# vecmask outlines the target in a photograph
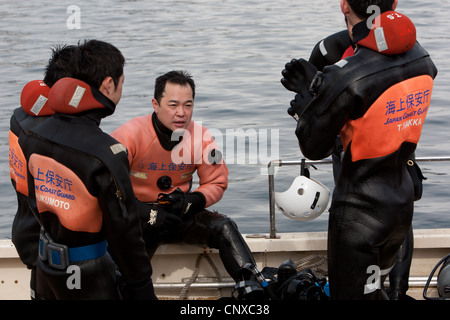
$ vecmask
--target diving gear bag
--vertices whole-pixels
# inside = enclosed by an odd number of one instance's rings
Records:
[[[312,269],[308,268],[298,272],[293,261],[289,259],[283,262],[278,268],[270,267],[265,267],[260,273],[264,277],[267,284],[263,287],[254,277],[251,280],[243,281],[235,286],[233,295],[235,299],[242,299],[246,300],[255,299],[284,300],[329,300],[329,294],[327,288],[328,284],[326,278],[321,278],[316,275]],[[250,276],[251,272],[248,268],[241,268],[241,272],[247,269],[247,272]]]

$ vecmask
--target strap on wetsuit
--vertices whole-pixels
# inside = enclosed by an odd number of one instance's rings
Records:
[[[107,241],[105,240],[92,245],[70,248],[68,246],[57,243],[54,242],[48,233],[41,229],[39,244],[39,258],[43,261],[47,261],[50,267],[63,270],[67,268],[71,263],[84,260],[89,260],[101,257],[106,254],[107,248]]]

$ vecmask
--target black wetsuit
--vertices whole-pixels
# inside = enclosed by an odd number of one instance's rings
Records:
[[[27,185],[27,177],[26,172],[27,162],[24,156],[20,145],[17,143],[20,135],[47,118],[48,117],[34,117],[27,114],[21,106],[20,108],[15,109],[10,121],[10,136],[9,157],[10,169],[12,173],[11,180],[17,195],[18,205],[17,211],[12,224],[12,241],[17,251],[22,262],[31,270],[30,285],[31,292],[30,293],[31,299],[36,297],[35,275],[38,252],[38,243],[40,226],[28,204],[28,188],[22,189],[19,185]]]
[[[431,95],[432,80],[436,75],[437,71],[427,52],[417,42],[414,47],[396,55],[386,55],[359,45],[354,56],[347,58],[336,65],[327,67],[315,78],[314,98],[301,115],[296,132],[303,154],[310,159],[321,159],[333,154],[337,134],[344,135],[344,153],[340,175],[336,182],[330,213],[328,245],[330,290],[332,299],[370,299],[385,298],[382,283],[395,262],[397,252],[410,229],[413,210],[413,185],[406,166],[416,147],[417,140],[406,138],[402,141],[401,133],[392,139],[400,144],[393,147],[388,143],[382,143],[383,137],[397,129],[391,127],[390,131],[382,132],[390,126],[379,122],[374,131],[367,130],[367,124],[389,114],[390,109],[379,99],[385,92],[397,94],[397,83],[406,84],[406,91],[411,94],[421,90],[423,101],[429,104],[430,95],[424,96],[424,92]],[[388,117],[385,122],[397,126],[403,126],[407,131],[413,127],[420,130],[424,119],[403,123],[399,117]],[[353,30],[355,39],[367,36],[366,30],[360,26]],[[419,87],[407,80],[419,77],[428,83],[425,87]],[[372,151],[364,144],[370,133],[374,135],[369,139],[380,147]],[[399,110],[404,106],[400,104],[404,96],[391,96],[397,100]],[[378,114],[374,116],[375,107],[379,107]],[[417,106],[416,115],[421,112]],[[368,117],[370,122],[362,123]]]
[[[51,89],[49,99],[57,113],[35,127],[27,135],[23,135],[18,139],[29,162],[28,182],[29,188],[29,203],[43,228],[40,241],[40,255],[37,266],[37,291],[42,299],[118,299],[123,297],[119,291],[117,269],[128,289],[123,292],[127,298],[155,299],[151,279],[151,267],[141,235],[137,206],[129,177],[128,161],[125,151],[116,140],[101,131],[99,127],[101,119],[115,111],[115,105],[97,90],[76,79],[65,78],[58,81]],[[75,99],[77,108],[73,107]]]
[[[355,46],[352,41],[347,29],[333,34],[325,38],[315,45],[311,53],[309,60],[319,71],[323,71],[326,66],[334,64],[344,58],[353,55]],[[409,299],[406,294],[409,287],[408,281],[413,252],[414,238],[412,227],[411,227],[402,246],[398,253],[396,264],[389,274],[389,286],[388,293],[391,299]],[[340,137],[336,138],[336,148],[332,155],[334,180],[338,180],[341,164],[341,158],[343,154],[343,149]],[[420,168],[416,164],[408,168],[415,170],[416,174],[414,176],[413,181],[415,185],[415,201],[419,200],[421,197],[422,183],[423,177],[420,172]],[[414,155],[411,160],[414,161]]]
[[[54,113],[49,107],[47,101],[50,88],[41,80],[34,80],[27,83],[22,90],[20,98],[21,106],[13,111],[10,121],[9,144],[9,157],[10,175],[12,183],[17,195],[18,205],[17,211],[12,224],[12,241],[17,251],[22,262],[31,270],[30,283],[30,296],[32,299],[36,298],[35,275],[38,252],[40,225],[37,220],[28,204],[28,191],[27,168],[28,161],[23,153],[21,145],[19,143],[19,136],[25,134],[33,127],[46,119]]]

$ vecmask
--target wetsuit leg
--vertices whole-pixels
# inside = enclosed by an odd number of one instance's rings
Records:
[[[152,258],[158,248],[160,244],[164,243],[163,239],[162,238],[158,232],[152,232],[148,230],[144,229],[146,228],[146,223],[141,220],[141,224],[143,232],[143,238],[147,252],[148,255],[150,259]]]
[[[30,276],[30,298],[33,300],[39,300],[37,296],[36,289],[36,266],[35,266],[29,271],[31,271]]]
[[[219,250],[219,254],[226,270],[235,281],[241,280],[239,274],[241,267],[248,263],[256,264],[249,248],[238,229],[234,221],[224,215],[207,210],[202,211],[183,218],[184,224],[183,232],[176,234],[172,234],[169,238],[157,232],[152,233],[148,232],[144,233],[144,238],[146,245],[148,256],[152,258],[160,244],[177,243],[183,243],[195,245],[204,245]]]
[[[193,244],[202,244],[212,248],[218,249],[220,256],[225,268],[231,277],[236,281],[243,280],[239,278],[239,270],[247,263],[255,264],[253,256],[249,248],[238,229],[234,221],[224,215],[211,211],[205,210],[194,215],[190,216],[186,223],[185,234],[183,240],[184,243]]]
[[[388,294],[391,300],[396,300],[407,299],[408,297],[406,293],[409,287],[408,283],[412,258],[414,242],[413,237],[413,231],[411,227],[404,242],[401,247],[398,253],[396,262],[394,267],[391,271],[389,275],[389,284]]]
[[[43,271],[49,267],[44,262],[39,259],[37,259],[36,273],[36,294],[37,292],[36,298],[40,300],[56,300],[55,294],[54,294],[49,281],[47,281],[46,271]]]
[[[395,262],[398,250],[402,244],[410,227],[412,212],[408,215],[408,210],[396,214],[392,211],[386,212],[379,212],[377,217],[371,216],[359,210],[346,208],[341,208],[337,210],[332,207],[330,211],[328,242],[328,265],[331,299],[384,299],[388,298],[383,286],[384,281]]]
[[[334,182],[336,183],[337,179],[338,180],[342,163],[341,163],[343,148],[341,138],[338,136],[336,139],[336,148],[334,152],[332,153],[333,171]]]
[[[59,270],[52,267],[40,259],[38,259],[37,268],[37,289],[39,298],[47,300],[84,300],[88,299],[99,300],[113,300],[120,299],[117,280],[115,265],[109,254],[106,254],[102,257],[84,261],[74,264],[79,267],[79,271]],[[79,276],[79,279],[74,278]]]

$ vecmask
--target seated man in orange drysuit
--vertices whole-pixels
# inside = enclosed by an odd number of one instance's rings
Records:
[[[367,3],[343,0],[341,4],[355,48],[355,54],[317,72],[313,66],[304,60],[294,61],[293,72],[297,72],[297,95],[292,105],[299,117],[296,132],[303,155],[314,160],[324,158],[332,154],[336,146],[336,137],[340,134],[342,140],[344,152],[340,174],[336,182],[330,213],[328,238],[329,272],[331,299],[374,299],[387,298],[383,285],[384,280],[395,263],[396,255],[410,229],[413,210],[414,193],[413,184],[407,169],[407,161],[414,153],[430,102],[433,81],[437,71],[427,52],[416,42],[415,27],[407,17],[397,12],[382,10],[382,14],[374,20],[373,25],[369,28],[366,15]],[[395,1],[385,1],[388,8],[392,8]]]
[[[181,242],[191,244],[199,244],[219,249],[220,256],[227,271],[238,284],[234,293],[240,298],[248,298],[257,296],[263,293],[260,283],[256,282],[252,272],[257,272],[254,259],[245,241],[240,234],[236,225],[231,219],[217,212],[204,209],[221,200],[228,183],[228,170],[222,158],[221,153],[208,130],[200,124],[191,120],[194,106],[195,84],[190,75],[180,71],[171,71],[157,78],[155,84],[155,91],[153,101],[154,113],[149,115],[132,119],[114,131],[111,135],[127,147],[131,172],[131,179],[136,197],[140,200],[142,229],[148,252],[151,258],[161,243],[170,243]],[[192,176],[196,172],[199,178],[199,187],[192,191]]]

